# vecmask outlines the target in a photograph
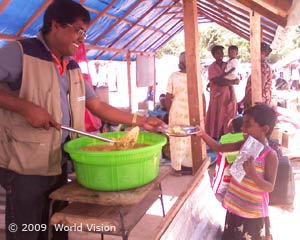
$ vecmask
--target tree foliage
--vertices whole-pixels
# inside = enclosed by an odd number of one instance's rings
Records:
[[[296,47],[296,48],[300,48],[300,26],[298,26],[295,31],[296,36],[295,37],[293,41]]]
[[[237,45],[239,49],[239,58],[240,62],[250,62],[250,42],[242,38],[228,30],[216,24],[204,24],[199,26],[199,54],[201,59],[207,59],[212,58],[210,51],[213,45],[218,44],[224,46],[225,50],[224,49],[225,57],[227,54],[227,48],[231,45]],[[288,54],[296,48],[300,48],[300,27],[297,27],[295,31],[292,31],[293,33],[292,37],[288,37],[285,41],[281,43],[277,49],[272,52],[269,58],[270,62],[274,63]],[[182,34],[175,37],[170,41],[162,48],[158,52],[158,57],[168,54],[174,55],[178,56],[180,52],[184,51],[184,38]]]
[[[180,37],[176,36],[178,37],[175,37],[171,40],[162,48],[157,52],[157,57],[159,58],[163,56],[164,55],[170,55],[179,56],[179,54],[185,50],[184,41],[184,39]]]
[[[231,45],[238,45],[240,54],[240,60],[243,62],[249,59],[249,42],[243,39],[231,32],[222,27],[215,24],[206,24],[199,29],[199,53],[200,57],[205,59],[207,58],[211,58],[210,50],[212,46],[217,44],[222,45],[227,48]],[[165,54],[169,54],[178,56],[180,52],[184,51],[184,40],[183,36],[176,36],[170,41],[162,48],[158,52],[158,57],[162,56]]]

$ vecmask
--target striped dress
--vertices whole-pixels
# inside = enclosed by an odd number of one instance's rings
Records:
[[[260,218],[268,216],[268,208],[269,196],[268,192],[264,192],[258,188],[252,179],[247,176],[245,176],[243,180],[239,183],[232,177],[224,198],[223,205],[229,212],[244,218]],[[255,160],[255,168],[260,177],[264,179],[265,167],[265,158],[272,150],[271,148],[267,148]]]

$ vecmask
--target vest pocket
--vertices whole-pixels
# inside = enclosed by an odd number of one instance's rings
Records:
[[[49,167],[49,156],[51,140],[51,130],[47,131],[47,130],[31,128],[17,127],[13,127],[7,134],[9,140],[7,144],[8,149],[10,153],[9,159],[8,168],[9,169],[22,174],[39,175],[47,175]]]

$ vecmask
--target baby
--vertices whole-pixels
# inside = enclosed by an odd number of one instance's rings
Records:
[[[228,49],[228,55],[229,59],[227,62],[226,67],[224,71],[223,77],[228,80],[237,80],[238,78],[238,71],[239,61],[237,57],[238,55],[238,47],[234,45],[230,45]]]

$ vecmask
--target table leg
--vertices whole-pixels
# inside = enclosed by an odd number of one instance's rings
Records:
[[[160,192],[159,198],[161,202],[162,209],[163,215],[164,218],[165,216],[165,212],[163,199],[163,195],[161,183],[158,184],[158,185]]]
[[[52,228],[50,224],[51,217],[53,213],[53,208],[54,202],[57,200],[52,200],[51,198],[50,202],[49,211],[48,228],[48,239],[51,240],[53,236]]]
[[[128,233],[125,228],[124,217],[123,213],[122,212],[120,207],[117,207],[117,209],[119,213],[121,225],[122,235],[122,239],[124,240],[128,240]]]

